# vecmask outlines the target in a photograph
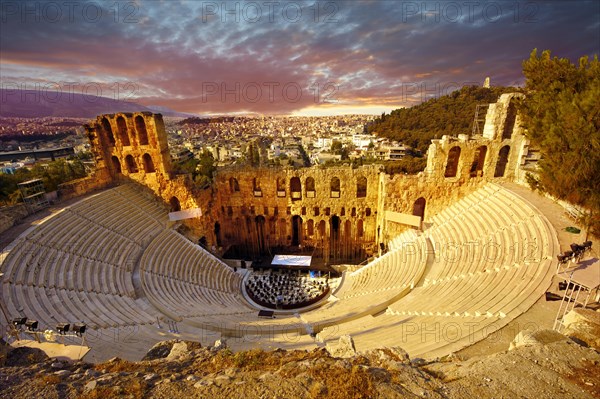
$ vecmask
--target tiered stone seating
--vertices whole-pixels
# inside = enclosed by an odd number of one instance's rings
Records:
[[[545,218],[518,196],[494,184],[489,184],[483,188],[462,199],[433,218],[434,226],[425,233],[435,243],[436,259],[423,284],[389,306],[385,314],[376,317],[368,316],[324,329],[319,335],[323,340],[337,339],[340,335],[349,334],[354,337],[357,350],[387,345],[400,345],[412,356],[432,357],[447,354],[473,343],[501,327],[533,305],[550,285],[553,259],[559,249],[555,233]],[[444,253],[439,249],[448,248],[452,243],[457,249],[454,257]],[[489,242],[499,250],[494,257],[484,250]]]
[[[358,350],[394,345],[403,347],[412,356],[433,357],[447,354],[478,341],[527,310],[547,290],[553,273],[552,262],[559,249],[555,233],[545,217],[518,196],[494,184],[489,184],[457,202],[432,218],[433,226],[421,234],[409,229],[389,242],[389,252],[353,272],[345,273],[341,286],[324,300],[324,305],[299,314],[280,314],[273,320],[258,319],[256,308],[250,307],[241,293],[242,277],[209,253],[174,231],[165,229],[168,214],[134,186],[123,186],[95,195],[64,210],[16,240],[9,253],[2,255],[3,296],[11,317],[19,315],[39,320],[43,328],[52,327],[58,322],[87,322],[95,342],[133,355],[147,349],[130,347],[123,341],[110,340],[111,334],[131,330],[131,342],[153,342],[162,336],[153,324],[166,317],[179,323],[192,334],[208,331],[242,338],[252,335],[252,343],[261,335],[267,340],[282,333],[302,334],[301,345],[309,345],[307,334],[315,330],[322,341],[337,340],[343,333],[352,335]],[[144,298],[137,297],[133,278],[137,264]]]
[[[175,319],[201,319],[206,322],[221,321],[223,315],[240,314],[246,313],[255,314],[256,310],[249,307],[241,294],[241,276],[233,271],[226,265],[198,246],[172,230],[165,230],[151,242],[141,259],[140,274],[144,290],[148,299],[164,313]]]
[[[157,235],[164,227],[167,217],[166,212],[144,197],[138,195],[136,187],[129,185],[106,191],[83,200],[63,210],[18,238],[8,253],[3,255],[2,270],[5,274],[3,278],[3,296],[12,317],[23,316],[38,320],[43,328],[53,328],[57,322],[85,322],[92,328],[110,328],[151,323],[156,320],[157,312],[136,299],[132,276],[134,261],[142,255],[143,243]]]

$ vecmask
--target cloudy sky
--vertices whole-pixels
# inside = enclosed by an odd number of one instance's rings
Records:
[[[523,85],[521,63],[534,48],[551,50],[555,56],[572,58],[600,53],[600,2],[596,1],[344,1],[172,1],[151,0],[125,1],[0,1],[0,77],[3,88],[55,90],[112,97],[197,114],[254,113],[312,115],[344,113],[379,113],[445,94],[465,84],[481,84],[488,75],[493,85]]]

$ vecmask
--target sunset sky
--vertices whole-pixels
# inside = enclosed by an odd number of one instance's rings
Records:
[[[253,113],[311,115],[346,113],[379,113],[448,93],[464,84],[481,84],[488,75],[493,85],[523,85],[521,63],[534,48],[551,50],[554,55],[576,59],[580,56],[600,53],[600,1],[442,1],[438,2],[406,1],[234,1],[230,2],[212,1],[10,1],[0,0],[0,77],[3,88],[55,90],[112,97],[197,114]]]

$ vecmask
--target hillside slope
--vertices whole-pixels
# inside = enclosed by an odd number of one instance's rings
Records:
[[[496,87],[486,88],[474,86],[466,86],[447,95],[431,99],[413,107],[394,110],[389,114],[384,114],[368,126],[368,132],[380,136],[399,141],[423,152],[426,151],[431,139],[441,138],[442,135],[470,134],[472,127],[477,104],[487,104],[496,102],[499,96],[504,93],[518,91],[511,87]],[[479,118],[485,118],[484,112]]]

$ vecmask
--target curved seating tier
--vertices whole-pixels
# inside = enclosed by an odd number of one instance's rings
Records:
[[[152,241],[142,256],[140,264],[140,274],[142,285],[147,297],[159,310],[175,319],[200,318],[205,322],[220,321],[224,315],[234,315],[246,313],[256,313],[256,311],[248,306],[241,294],[241,275],[233,272],[230,267],[224,264],[199,246],[194,244],[173,230],[165,230]]]
[[[370,316],[324,329],[318,336],[324,340],[334,340],[345,333],[353,336],[357,349],[362,350],[382,346],[397,345],[403,347],[411,356],[428,357],[442,356],[474,343],[500,328],[530,308],[543,294],[551,283],[553,258],[559,250],[556,235],[547,220],[518,196],[494,184],[488,184],[433,217],[433,225],[425,234],[434,245],[435,259],[422,284],[388,307],[385,313],[374,317]]]
[[[191,334],[202,331],[230,335],[262,344],[278,334],[296,334],[304,346],[309,344],[306,334],[316,332],[322,341],[336,340],[342,335],[351,334],[358,350],[387,346],[402,346],[411,356],[432,357],[445,355],[478,341],[526,311],[548,288],[553,273],[552,262],[559,249],[555,232],[544,216],[518,196],[495,184],[489,184],[463,198],[433,217],[432,226],[421,235],[409,229],[388,243],[390,251],[356,271],[345,273],[342,285],[318,307],[299,314],[279,314],[276,319],[260,319],[241,293],[242,276],[213,256],[174,231],[166,229],[167,213],[135,185],[126,185],[105,191],[71,206],[22,235],[2,257],[2,294],[11,317],[22,316],[39,320],[42,326],[53,328],[57,322],[86,322],[96,334],[99,343],[115,350],[144,353],[146,346],[133,348],[136,339],[131,332],[132,348],[121,342],[111,346],[109,334],[122,330],[140,331],[139,345],[159,338],[154,324],[168,319],[178,322]],[[137,264],[144,298],[137,298],[141,287],[137,283]],[[286,346],[284,337],[278,346]]]
[[[91,328],[110,328],[145,324],[154,322],[158,313],[142,300],[136,298],[132,275],[134,266],[143,251],[144,244],[160,232],[167,220],[167,214],[149,198],[140,193],[136,186],[125,185],[91,196],[61,211],[34,228],[27,231],[14,242],[2,261],[3,281],[3,297],[12,317],[22,316],[37,320],[45,328],[54,328],[58,322],[84,322]]]

